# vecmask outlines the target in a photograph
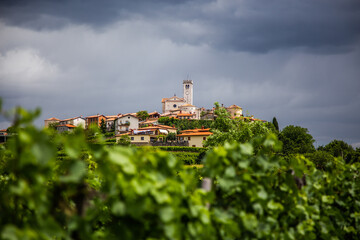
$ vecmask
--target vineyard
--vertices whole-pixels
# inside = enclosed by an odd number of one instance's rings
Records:
[[[281,155],[282,145],[275,134],[266,132],[245,142],[226,143],[207,150],[203,159],[204,169],[186,168],[180,157],[156,148],[139,148],[106,145],[102,134],[93,134],[90,142],[88,134],[79,128],[72,134],[56,134],[50,129],[39,130],[31,124],[40,111],[28,112],[18,107],[13,128],[15,134],[7,143],[0,146],[0,239],[211,239],[360,239],[360,199],[359,162],[345,162],[341,157],[335,158],[330,162],[322,163],[321,168],[309,158],[301,154]],[[211,182],[211,187],[202,188],[205,181]],[[188,156],[199,153],[179,151]]]

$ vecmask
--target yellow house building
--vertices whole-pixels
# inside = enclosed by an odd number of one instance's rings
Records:
[[[45,128],[49,127],[49,125],[55,123],[59,123],[60,121],[60,119],[54,117],[44,120],[44,124]]]
[[[177,129],[174,127],[172,127],[164,125],[157,125],[155,126],[145,127],[137,129],[127,133],[121,134],[116,135],[116,141],[120,141],[119,140],[123,135],[127,135],[130,137],[131,143],[131,144],[140,145],[151,145],[151,142],[156,142],[154,141],[160,140],[166,135],[170,133],[176,133]]]
[[[194,129],[181,131],[179,135],[177,135],[178,139],[178,141],[187,141],[189,142],[189,146],[194,147],[203,147],[203,143],[209,136],[213,134],[208,127],[208,129],[207,129],[204,128],[200,129]]]

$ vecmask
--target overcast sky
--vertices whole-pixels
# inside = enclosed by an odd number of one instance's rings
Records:
[[[215,100],[227,106],[234,104],[241,106],[245,112],[270,122],[275,115],[281,128],[291,124],[306,127],[316,140],[315,146],[324,145],[334,139],[341,139],[360,148],[360,0],[232,0],[207,1],[133,0],[124,1],[72,0],[54,1],[36,0],[28,1],[1,0],[0,5],[0,95],[7,110],[19,104],[27,109],[42,108],[42,116],[35,123],[42,127],[44,119],[51,117],[64,118],[97,114],[111,115],[119,113],[136,112],[140,110],[161,111],[161,97],[182,96],[182,80],[189,76],[194,82],[194,104],[198,107],[211,108]],[[0,117],[0,128],[7,128],[11,123]]]

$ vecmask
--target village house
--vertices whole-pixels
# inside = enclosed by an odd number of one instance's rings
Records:
[[[122,115],[120,114],[116,115],[112,115],[106,116],[106,121],[105,119],[106,126],[106,130],[108,131],[112,131],[110,130],[115,129],[115,120]]]
[[[131,143],[131,144],[138,145],[151,145],[152,142],[161,141],[162,141],[164,136],[168,135],[170,133],[176,133],[177,129],[174,127],[172,127],[164,125],[158,125],[156,126],[147,127],[141,128],[136,129],[138,130],[133,130],[130,132],[116,135],[116,140],[119,141],[119,140],[123,135],[127,135],[130,137]]]
[[[148,120],[154,120],[160,118],[160,113],[159,113],[156,111],[152,112],[147,114],[149,114]]]
[[[59,121],[59,125],[64,125],[68,124],[69,125],[73,125],[77,127],[80,127],[85,128],[86,123],[85,119],[81,116],[78,116],[80,117],[76,117],[62,120]]]
[[[148,119],[148,120],[140,122],[139,123],[139,127],[154,126],[155,126],[159,124],[158,119]]]
[[[234,104],[226,108],[226,109],[229,113],[232,118],[241,117],[243,115],[242,112],[242,108]]]
[[[48,125],[55,124],[56,124],[60,122],[60,119],[54,117],[44,120],[44,127],[47,128],[50,126]]]
[[[128,113],[130,114],[126,114],[122,115],[115,120],[115,134],[118,134],[130,131],[130,130],[134,130],[139,128],[139,118],[136,117],[136,114],[132,113]]]
[[[106,117],[103,115],[102,115],[96,114],[98,115],[90,116],[86,117],[86,126],[84,127],[88,128],[92,125],[94,124],[95,126],[100,127],[101,123],[102,120],[106,121]]]
[[[181,119],[194,119],[195,114],[187,113],[178,113],[176,116],[176,118]]]
[[[76,126],[69,124],[63,124],[65,125],[60,125],[56,127],[56,128],[59,133],[66,132],[72,132],[76,127]]]
[[[8,132],[7,134],[7,129],[1,129],[0,132],[0,143],[6,142],[7,140]]]
[[[204,128],[200,128],[202,129],[196,129],[184,130],[180,132],[181,133],[177,135],[178,141],[187,141],[189,142],[189,146],[194,147],[203,147],[203,140],[204,142],[207,138],[208,137],[213,134],[208,127],[207,129]]]

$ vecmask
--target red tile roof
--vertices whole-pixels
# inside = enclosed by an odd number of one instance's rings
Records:
[[[76,128],[76,126],[69,124],[63,124],[65,125],[60,125],[57,127],[61,127],[65,126],[69,128]]]
[[[171,129],[176,130],[176,128],[175,127],[171,127],[166,125],[157,125],[155,126],[143,127],[138,129],[139,131],[144,130],[150,130],[163,129],[168,130],[166,129]]]
[[[185,113],[178,113],[177,116],[192,116],[195,114]]]
[[[92,115],[94,116],[89,116],[85,118],[92,118],[101,117],[101,116],[105,118],[107,117],[103,115]]]
[[[44,120],[47,121],[56,121],[54,120],[59,121],[61,120],[54,117]]]
[[[210,128],[206,128],[208,129],[193,129],[185,130],[181,131],[179,135],[176,136],[208,136],[214,134],[208,130],[210,130]]]
[[[195,132],[193,133],[187,133],[179,134],[176,136],[208,136],[214,134],[211,132]]]
[[[238,108],[242,109],[242,108],[234,104],[230,106],[226,109],[233,108]]]

